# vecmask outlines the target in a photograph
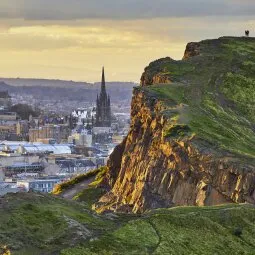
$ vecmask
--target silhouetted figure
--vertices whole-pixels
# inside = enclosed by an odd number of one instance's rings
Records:
[[[246,37],[249,37],[249,32],[250,34],[249,30],[246,30],[245,33]]]

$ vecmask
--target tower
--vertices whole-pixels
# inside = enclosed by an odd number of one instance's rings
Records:
[[[106,90],[105,75],[104,68],[103,66],[102,73],[101,86],[101,90],[99,95],[97,95],[96,106],[96,121],[95,126],[98,127],[110,127],[111,125],[111,103],[109,94],[107,94]]]

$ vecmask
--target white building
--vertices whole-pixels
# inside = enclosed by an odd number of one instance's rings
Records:
[[[33,155],[50,153],[53,154],[59,155],[60,154],[72,154],[70,145],[66,144],[56,144],[50,145],[52,144],[34,143],[22,142],[16,141],[18,142],[12,142],[4,141],[0,143],[0,156],[11,156],[16,155],[14,156],[23,155],[21,154],[29,155],[33,154]]]

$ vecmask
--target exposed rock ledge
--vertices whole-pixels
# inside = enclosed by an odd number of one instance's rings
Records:
[[[200,55],[200,43],[192,42],[190,43],[188,43],[185,51],[183,59],[188,59],[188,58]]]
[[[102,197],[95,207],[99,212],[109,210],[138,213],[154,208],[184,205],[195,205],[199,206],[208,205],[215,205],[225,203],[241,203],[246,202],[255,203],[255,192],[254,188],[255,178],[255,171],[254,167],[240,162],[226,155],[219,158],[208,149],[195,146],[193,141],[195,138],[178,141],[173,141],[164,136],[164,128],[166,128],[167,120],[162,113],[164,109],[160,103],[152,96],[137,88],[134,92],[131,111],[132,119],[131,127],[127,138],[114,151],[108,163],[110,169],[105,181],[110,186],[110,191]]]

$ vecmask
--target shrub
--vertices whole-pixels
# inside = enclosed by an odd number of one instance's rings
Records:
[[[234,231],[234,235],[238,237],[241,237],[242,233],[242,229],[240,228],[236,228]]]

